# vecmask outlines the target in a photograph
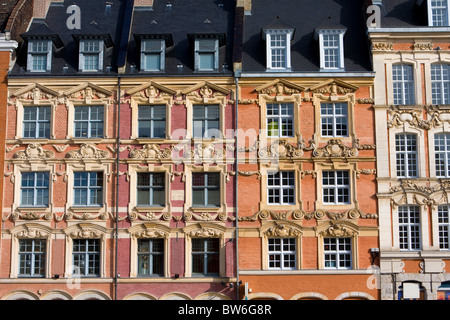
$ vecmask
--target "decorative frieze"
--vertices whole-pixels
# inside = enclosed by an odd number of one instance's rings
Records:
[[[34,143],[33,144],[29,144],[24,151],[19,151],[14,154],[14,158],[16,159],[23,160],[44,160],[48,159],[53,158],[54,154],[52,151],[48,150],[44,150],[40,143]]]
[[[355,157],[359,154],[357,148],[353,147],[348,147],[344,145],[340,139],[329,139],[326,146],[321,148],[317,148],[313,150],[313,157],[343,157],[345,158],[350,157]]]
[[[104,159],[109,157],[110,153],[106,150],[102,150],[98,148],[93,144],[86,143],[82,143],[79,149],[71,151],[66,154],[66,158],[75,159]]]

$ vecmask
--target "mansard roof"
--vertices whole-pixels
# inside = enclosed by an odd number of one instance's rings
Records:
[[[266,44],[261,38],[261,31],[269,26],[276,25],[288,26],[295,31],[295,36],[291,42],[291,72],[316,72],[320,71],[319,43],[314,36],[316,29],[346,29],[344,40],[345,72],[366,72],[371,71],[370,55],[368,42],[366,34],[367,29],[364,13],[365,9],[364,0],[329,0],[325,1],[309,0],[296,1],[288,0],[252,0],[251,14],[244,15],[244,26],[242,60],[242,66],[243,72],[266,72]]]

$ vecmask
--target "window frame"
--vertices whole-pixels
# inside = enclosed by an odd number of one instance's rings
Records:
[[[215,140],[223,136],[223,132],[221,130],[221,121],[222,123],[220,105],[218,104],[192,104],[192,126],[193,130],[192,135],[193,139],[213,139],[213,137],[209,131],[213,131],[214,134],[219,133],[219,137],[214,135]],[[195,134],[196,130],[195,122],[201,121],[202,125],[202,135],[198,136]],[[208,110],[213,107],[217,109],[217,118],[209,118],[207,114],[208,114]],[[195,108],[204,108],[204,112],[205,116],[201,117],[195,117]],[[217,122],[217,128],[209,128],[208,123],[211,122]],[[209,132],[207,136],[204,135]]]
[[[448,204],[447,204],[437,206],[437,222],[439,250],[446,251],[450,250],[450,208]]]
[[[28,51],[27,52],[27,71],[32,72],[47,72],[51,71],[52,63],[52,59],[53,43],[51,39],[47,38],[41,38],[37,39],[29,39],[27,46]],[[45,56],[44,60],[46,64],[44,69],[35,69],[33,56]],[[46,51],[33,51],[33,45],[40,42],[41,43],[46,43],[47,47]]]
[[[219,208],[221,205],[221,196],[222,190],[221,181],[221,177],[219,172],[192,172],[191,176],[192,180],[192,206],[198,208]],[[208,200],[208,196],[209,190],[218,191],[218,195],[219,195],[217,204],[210,204]],[[204,201],[202,205],[198,204],[194,202],[194,191],[196,190],[202,192]],[[198,186],[194,186],[194,175],[204,175],[203,180],[204,185]],[[208,181],[208,176],[210,175],[217,176],[218,185],[209,186]]]
[[[105,136],[105,109],[104,105],[77,105],[73,107],[73,115],[74,119],[73,128],[73,138],[78,139],[103,139]],[[77,124],[81,124],[83,123],[87,123],[87,136],[85,137],[77,135]],[[79,110],[82,108],[88,108],[88,119],[83,119],[77,120],[77,109]],[[102,119],[98,119],[92,120],[92,108],[101,108],[103,116]],[[101,134],[100,136],[93,136],[93,131],[92,123],[101,123],[102,127]]]
[[[284,170],[282,171],[268,171],[266,176],[267,198],[267,203],[269,206],[296,205],[296,184],[295,177],[296,179],[296,174],[295,170]],[[270,201],[271,197],[271,190],[279,190],[279,196],[280,200],[278,203]],[[280,176],[278,177],[280,184],[278,185],[269,185],[269,176],[273,176],[278,174]],[[292,190],[292,195],[288,195],[288,197],[293,197],[293,201],[289,202],[285,202],[283,199],[285,195],[285,190]],[[286,178],[289,180],[293,179],[293,184],[284,185],[282,181]],[[292,177],[284,177],[285,174],[288,174]]]
[[[263,32],[265,36],[266,46],[266,69],[269,71],[287,71],[291,70],[291,41],[293,37],[294,29],[264,29]],[[284,57],[283,61],[278,61],[283,65],[279,66],[274,66],[274,50],[283,51],[282,56]],[[276,46],[272,45],[274,41],[283,41],[285,45]],[[272,39],[275,37],[280,37],[281,39],[276,40]],[[284,39],[281,38],[284,37]]]
[[[320,67],[321,71],[345,71],[344,58],[344,36],[346,32],[346,29],[316,29],[316,34],[318,35],[319,43]],[[338,65],[335,67],[330,67],[326,65],[326,52],[327,48],[325,45],[325,41],[324,36],[331,36],[336,37],[339,45],[330,49],[337,50],[337,59]]]
[[[28,238],[26,239],[22,238],[18,240],[18,269],[17,276],[20,278],[42,278],[46,277],[47,269],[46,261],[47,253],[47,240],[40,238]],[[21,257],[27,255],[31,256],[30,263],[30,273],[21,273],[22,265],[22,261]],[[37,274],[33,271],[36,269],[36,266],[39,262],[36,261],[36,256],[41,256],[40,263],[44,264],[42,273]],[[24,241],[30,241],[32,247],[31,251],[27,251],[25,252],[21,250],[23,240]],[[39,252],[35,251],[36,244],[34,243],[37,241],[42,242],[44,246],[44,250]],[[29,261],[25,261],[26,264]]]
[[[52,107],[44,105],[41,106],[23,106],[22,130],[22,135],[23,139],[51,139],[52,119]],[[36,119],[26,120],[25,121],[26,111],[32,108],[36,108]],[[28,123],[34,123],[35,125],[34,132],[34,136],[25,136],[26,128]],[[45,130],[46,132],[45,136],[39,136],[40,128],[40,124],[48,124],[48,129]],[[43,110],[48,110],[47,114],[48,116],[48,120],[40,120],[40,111]]]
[[[446,63],[433,63],[430,65],[431,87],[431,99],[433,105],[446,105],[450,104],[450,64]],[[439,76],[439,79],[436,79],[437,72]],[[439,71],[434,69],[439,68]],[[445,69],[447,70],[445,75]]]
[[[73,174],[73,200],[72,207],[103,207],[105,192],[104,190],[105,186],[104,171],[74,171]],[[86,204],[77,203],[76,190],[86,190],[87,193]],[[77,175],[87,173],[87,185],[76,186]],[[101,190],[101,198],[97,202],[99,203],[92,203],[91,195],[90,195],[93,190]],[[91,186],[91,177],[92,173],[97,175],[96,181],[101,177],[102,186]]]
[[[353,244],[352,237],[331,237],[327,236],[323,238],[323,258],[324,263],[323,268],[329,270],[348,270],[353,269]],[[326,250],[326,246],[329,245],[331,246],[333,244],[326,244],[327,240],[331,240],[333,239],[337,242],[335,243],[336,249],[334,250]],[[340,248],[341,245],[350,246],[350,250],[346,249],[342,250]],[[341,255],[348,255],[350,259],[340,259]],[[327,255],[335,255],[335,259],[327,259]],[[345,261],[348,266],[340,266],[341,261]],[[334,262],[335,266],[327,266],[327,262]],[[340,242],[345,240],[347,243],[341,244]]]
[[[416,101],[416,96],[415,87],[416,83],[414,66],[408,63],[394,63],[391,68],[392,74],[392,89],[393,105],[415,105]],[[400,68],[400,73],[396,72],[396,68]],[[409,88],[411,93],[408,96],[407,89]],[[408,78],[409,77],[411,79],[405,79],[405,71]],[[396,79],[399,74],[400,78]]]
[[[209,237],[211,238],[195,238],[191,239],[191,249],[190,253],[191,257],[191,273],[192,277],[216,277],[220,276],[220,250],[221,246],[219,238]],[[194,255],[203,256],[203,272],[194,272]],[[209,258],[212,257],[218,260],[213,262],[217,264],[217,268],[218,268],[217,272],[212,273],[208,272],[209,262],[210,264]],[[217,251],[209,251],[207,243],[208,241],[212,241],[217,242]],[[193,246],[194,248],[193,242],[203,242],[203,251],[194,251]]]
[[[320,131],[321,137],[327,138],[342,137],[344,138],[349,137],[349,103],[344,101],[345,102],[320,102]],[[337,135],[338,119],[345,119],[345,128],[346,134]],[[324,119],[331,119],[331,127],[332,135],[324,134]],[[330,115],[322,113],[324,105],[332,105],[332,114]],[[342,110],[345,110],[345,114],[339,115],[336,112],[336,108],[338,104],[341,105],[347,105]],[[344,124],[339,124],[342,125]],[[325,130],[328,131],[330,130]]]
[[[195,71],[200,72],[217,72],[219,69],[219,39],[215,37],[210,38],[208,37],[196,37],[194,41],[195,68],[194,66]],[[201,68],[201,55],[204,54],[213,55],[213,64],[212,68]],[[214,41],[214,49],[206,49],[201,47],[201,41]]]
[[[165,240],[162,238],[136,238],[137,243],[136,247],[137,261],[137,277],[163,277],[165,268]],[[139,265],[141,255],[142,256],[148,256],[149,264],[148,273],[146,274],[140,272],[141,269]],[[154,273],[154,256],[162,256],[160,263],[162,264],[161,269],[161,273]],[[140,243],[140,242],[144,241],[149,241],[149,251],[145,252],[143,251],[139,251]],[[162,242],[162,251],[153,251],[154,243],[156,241]]]
[[[273,102],[269,103],[266,103],[266,124],[267,122],[266,133],[268,139],[281,138],[285,138],[294,137],[295,133],[294,126],[295,126],[294,119],[294,103],[290,102],[281,102],[279,103]],[[276,119],[278,126],[277,130],[279,132],[275,135],[269,134],[274,131],[270,128],[271,120],[272,118],[272,124]],[[273,106],[278,106],[277,111],[278,115],[269,115],[269,110],[271,110]],[[283,135],[283,125],[290,126],[289,134]],[[288,114],[282,114],[283,108],[285,105],[288,109]],[[290,125],[288,121],[287,125],[283,120],[290,120]]]
[[[163,72],[165,69],[165,59],[166,43],[165,39],[157,38],[142,38],[140,42],[140,67],[141,71],[148,72]],[[148,68],[146,58],[147,55],[152,55],[159,56],[159,67],[155,69]],[[159,42],[159,49],[150,49],[147,47],[149,42]]]
[[[20,207],[25,208],[31,207],[31,208],[35,207],[44,208],[49,208],[50,204],[51,196],[50,187],[51,183],[50,176],[50,171],[25,171],[21,172],[20,189]],[[24,188],[33,190],[33,204],[24,204],[23,199],[23,190]],[[47,191],[47,203],[42,205],[37,203],[37,190],[41,190],[46,189]],[[47,181],[48,185],[46,186],[40,187],[35,184],[37,184],[36,179],[36,175],[42,173],[47,175]],[[33,186],[23,186],[24,180],[24,175],[28,175],[33,173],[34,177],[34,181]]]
[[[394,134],[394,138],[395,162],[395,173],[398,178],[419,178],[419,147],[418,143],[419,143],[417,134],[406,132],[399,132]],[[408,137],[414,137],[415,150],[411,151],[407,150],[408,146]],[[397,137],[405,137],[405,150],[398,150],[399,146]],[[411,156],[415,158],[415,165],[409,164],[410,160],[414,160]],[[403,159],[399,158],[402,154],[404,158],[403,161],[403,165],[398,163]],[[409,174],[414,170],[415,174]],[[401,167],[401,171],[399,171],[399,167]],[[401,174],[402,170],[405,174]]]
[[[422,238],[421,211],[420,206],[416,205],[402,205],[397,208],[398,235],[399,251],[418,251],[422,250]],[[406,213],[407,216],[401,217],[401,213]],[[418,235],[413,238],[412,232],[416,233]],[[411,213],[417,214],[417,217],[412,217]],[[411,219],[418,219],[419,222],[415,221],[411,221]],[[404,218],[408,221],[404,222],[400,219]],[[402,237],[402,232],[405,232],[405,237]],[[413,207],[416,212],[412,212]],[[403,212],[403,209],[406,209],[406,212]],[[418,228],[414,231],[413,228]],[[415,243],[416,247],[413,246]],[[404,241],[401,240],[404,239]]]
[[[84,278],[93,278],[101,276],[101,255],[102,257],[101,251],[102,247],[101,243],[101,239],[97,238],[76,238],[72,240],[72,275],[77,277]],[[77,255],[84,256],[84,259],[79,261],[84,261],[84,268],[83,272],[77,273],[75,271],[75,260],[76,262],[75,256]],[[95,256],[97,263],[95,269],[96,273],[89,273],[89,264],[91,256]],[[85,243],[86,250],[82,251],[75,251],[75,242],[79,241],[84,241]],[[89,241],[94,241],[96,242],[95,246],[99,249],[95,251],[89,251]]]
[[[85,38],[80,38],[79,43],[79,71],[84,72],[96,72],[103,71],[103,62],[104,48],[105,44],[103,39],[92,37],[83,37]],[[97,68],[91,69],[86,68],[86,56],[97,56],[98,58],[97,64]],[[98,44],[98,50],[86,50],[86,43],[90,41],[94,42]]]
[[[166,176],[165,172],[136,172],[137,178],[136,202],[137,207],[160,207],[164,208],[166,205],[166,179],[165,175]],[[153,190],[155,189],[161,189],[164,193],[164,204],[160,205],[159,204],[155,204],[155,202],[153,198]],[[149,190],[149,202],[144,204],[140,203],[139,200],[139,190],[144,188],[148,188]],[[140,185],[139,182],[139,176],[142,175],[149,175],[150,177],[149,182],[151,183],[148,185]],[[153,181],[154,175],[160,175],[162,176],[163,186],[155,186],[153,185]]]
[[[450,133],[446,132],[440,132],[438,133],[434,133],[433,137],[434,139],[434,164],[436,175],[436,177],[441,178],[450,178]],[[443,145],[436,143],[439,136],[443,136]],[[442,151],[436,149],[442,147],[445,149]],[[438,161],[442,161],[443,164],[438,165]],[[439,169],[439,167],[444,167],[444,169]],[[442,171],[445,174],[441,174]]]
[[[322,181],[321,185],[322,189],[322,204],[328,206],[344,205],[348,205],[352,203],[351,184],[352,186],[351,179],[351,175],[350,170],[323,170],[321,176]],[[333,173],[334,184],[325,184],[324,181],[325,177],[324,173]],[[326,201],[326,189],[333,191],[332,195],[329,196],[333,196],[335,200],[334,202]],[[338,180],[339,178],[348,180],[348,184],[338,184]],[[348,197],[348,201],[338,201],[339,197]],[[338,173],[346,173],[347,177],[337,177]],[[339,194],[341,190],[345,190],[347,194],[345,195]]]
[[[428,26],[433,27],[448,27],[450,22],[449,4],[448,0],[443,0],[446,4],[444,10],[446,11],[441,15],[446,18],[445,19],[444,24],[435,25],[435,21],[433,12],[435,8],[432,4],[433,4],[433,0],[428,0]],[[437,9],[442,9],[442,7],[441,7]]]
[[[149,104],[145,105],[143,104],[138,106],[137,132],[138,133],[137,138],[140,139],[165,139],[167,135],[167,106],[163,104]],[[164,123],[164,132],[162,136],[155,136],[155,132],[154,121],[159,121]],[[150,133],[148,137],[141,135],[141,123],[145,121],[150,123],[149,128]],[[142,119],[141,111],[142,111],[144,107],[150,109],[151,116],[147,119]],[[164,117],[158,118],[154,116],[154,112],[157,107],[164,109]]]
[[[296,270],[298,262],[297,251],[297,239],[293,237],[282,237],[284,238],[276,237],[268,237],[267,240],[268,270]],[[271,246],[275,245],[277,244],[270,244],[271,240],[280,240],[280,250],[271,250]],[[271,266],[271,263],[275,260],[270,258],[272,256],[279,256],[280,267]],[[289,262],[294,264],[287,267],[285,266],[285,262]],[[287,244],[290,248],[290,250],[285,250],[284,248]],[[286,257],[293,255],[294,257],[289,259],[285,259]],[[294,249],[291,248],[292,244],[294,247]],[[288,241],[290,243],[284,243]]]

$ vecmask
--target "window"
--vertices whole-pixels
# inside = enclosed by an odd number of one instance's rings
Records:
[[[220,207],[220,173],[192,173],[193,203],[193,207],[200,207],[205,206]]]
[[[318,34],[320,51],[320,68],[323,70],[340,70],[344,69],[344,48],[343,41],[346,30],[332,29],[320,29],[316,30],[316,34]]]
[[[324,265],[325,269],[352,269],[352,251],[351,238],[324,238]]]
[[[21,191],[21,206],[32,206],[47,207],[49,204],[49,172],[22,172]]]
[[[143,39],[141,42],[141,70],[146,71],[160,71],[164,70],[165,60],[165,40],[161,39]]]
[[[18,277],[45,277],[45,273],[46,249],[46,240],[42,239],[19,239],[19,268]]]
[[[450,248],[450,233],[449,235],[450,227],[449,210],[449,206],[447,205],[442,205],[438,206],[438,218],[439,240],[439,246],[441,250],[449,250]]]
[[[101,71],[103,68],[103,40],[95,39],[81,39],[80,44],[79,67],[80,71]]]
[[[450,65],[444,64],[432,64],[431,67],[431,78],[432,100],[432,104],[437,105],[441,105],[450,104]]]
[[[406,206],[398,206],[399,230],[399,246],[400,250],[419,250],[421,246],[420,242],[420,211],[419,206]]]
[[[321,103],[321,135],[324,137],[348,137],[348,103]]]
[[[103,172],[74,172],[74,206],[101,206],[102,202],[103,194]]]
[[[193,136],[196,138],[204,138],[208,139],[221,136],[220,131],[220,120],[219,105],[193,105]]]
[[[449,26],[448,0],[429,0],[429,11],[428,16],[429,22],[429,26]]]
[[[333,205],[346,204],[350,204],[350,190],[349,171],[322,171],[323,204]]]
[[[292,270],[296,268],[296,238],[268,238],[269,269],[286,270]]]
[[[165,138],[166,122],[166,106],[162,105],[149,105],[147,106],[139,106],[138,113],[138,134],[140,138]]]
[[[413,105],[415,102],[413,69],[412,65],[401,64],[397,64],[392,66],[393,81],[393,97],[395,105]]]
[[[418,176],[417,149],[417,139],[416,135],[412,134],[395,134],[396,166],[397,177],[407,178],[416,177]]]
[[[267,176],[267,184],[268,200],[268,204],[277,205],[282,205],[295,204],[295,176],[293,171],[281,171],[279,172],[269,172]]]
[[[267,69],[272,70],[287,70],[291,68],[291,52],[290,47],[291,41],[294,31],[293,29],[265,29],[263,31],[265,35],[266,45],[266,65]]]
[[[195,69],[198,71],[217,71],[219,62],[218,63],[219,47],[219,39],[195,39]]]
[[[100,239],[73,239],[73,275],[76,275],[84,277],[95,276],[100,276]]]
[[[192,239],[192,274],[195,275],[214,276],[219,275],[219,239],[214,238],[208,239],[199,238],[197,239]]]
[[[450,177],[450,133],[445,133],[443,134],[435,134],[434,139],[435,157],[436,177],[446,178]]]
[[[165,173],[137,173],[137,206],[148,206],[165,207]]]
[[[104,113],[103,106],[81,106],[75,107],[74,130],[74,136],[77,138],[99,138],[103,137],[104,125]]]
[[[52,43],[50,39],[44,39],[40,40],[28,40],[28,53],[27,70],[34,72],[43,72],[50,71],[51,67]]]
[[[293,122],[294,116],[292,103],[278,103],[276,104],[267,104],[266,110],[267,110],[267,131],[269,137],[293,137],[294,135]]]
[[[164,273],[164,239],[138,239],[138,276],[162,276]]]
[[[24,107],[23,134],[23,138],[50,138],[50,128],[51,108],[47,106],[40,107],[32,106],[30,107]]]

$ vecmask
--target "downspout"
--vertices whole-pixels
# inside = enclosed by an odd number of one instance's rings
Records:
[[[119,181],[120,149],[120,115],[121,93],[121,76],[118,76],[118,90],[117,113],[117,131],[116,146],[117,144],[116,151],[116,192],[115,225],[115,262],[114,291],[115,289],[114,296],[114,300],[117,300],[118,282],[118,276],[119,278],[118,269],[118,234],[119,212]]]
[[[235,75],[235,214],[236,218],[235,229],[235,245],[236,267],[236,300],[239,300],[239,293],[240,289],[239,280],[239,257],[238,242],[239,237],[238,226],[238,154],[239,156],[238,147],[238,107],[239,87],[238,80],[239,82],[238,76]]]

